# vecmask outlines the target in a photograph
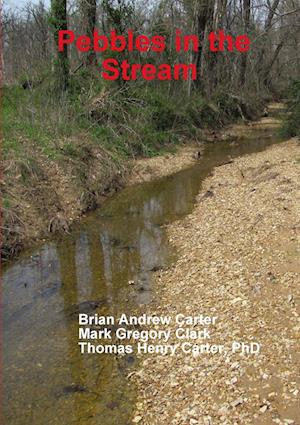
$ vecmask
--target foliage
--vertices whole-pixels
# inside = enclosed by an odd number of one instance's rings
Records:
[[[289,114],[284,124],[283,131],[287,136],[300,136],[300,79],[292,83],[289,88],[287,93],[289,110]]]

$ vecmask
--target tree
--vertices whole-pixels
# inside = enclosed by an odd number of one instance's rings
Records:
[[[200,42],[200,46],[199,51],[195,53],[194,62],[197,65],[198,73],[197,83],[200,84],[201,79],[203,76],[203,72],[205,68],[203,50],[203,45],[205,45],[205,40],[207,33],[213,29],[214,4],[214,0],[196,0],[195,3],[194,16],[196,33]]]
[[[88,36],[92,39],[95,27],[96,21],[96,10],[97,12],[96,0],[81,0],[81,9],[83,24],[83,33]],[[84,66],[90,66],[94,65],[96,61],[96,57],[95,53],[93,49],[91,49],[84,58]]]
[[[3,77],[4,75],[4,69],[3,50],[3,28],[2,17],[3,9],[2,11],[3,5],[1,1],[0,6],[0,91],[1,89],[0,98],[0,103],[2,99]]]
[[[251,0],[243,0],[243,19],[244,33],[247,34],[249,29],[250,19],[250,14]],[[241,58],[240,80],[240,85],[243,87],[245,84],[246,80],[247,60],[247,52],[244,52],[244,53]]]
[[[265,59],[265,55],[267,47],[268,40],[268,36],[271,31],[272,27],[273,19],[276,13],[280,0],[274,0],[272,4],[270,4],[269,9],[264,25],[264,30],[262,38],[262,44],[258,56],[258,73],[259,83],[264,85],[267,80],[266,75],[266,67],[267,67]],[[268,64],[270,71],[272,66],[270,67]]]
[[[66,0],[51,0],[51,15],[50,22],[52,26],[53,30],[55,46],[55,50],[57,51],[57,56],[55,61],[56,83],[57,89],[61,91],[65,91],[67,89],[69,81],[69,67],[68,50],[67,46],[64,46],[64,50],[60,52],[58,50],[58,35],[60,30],[67,30],[67,11]]]

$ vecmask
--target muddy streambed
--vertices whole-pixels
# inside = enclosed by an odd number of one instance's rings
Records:
[[[164,225],[187,215],[192,209],[203,180],[214,167],[227,162],[229,158],[259,151],[279,141],[274,129],[262,128],[250,131],[247,137],[233,144],[222,142],[208,145],[202,158],[192,167],[163,179],[126,188],[110,200],[99,210],[89,215],[68,235],[60,242],[49,242],[33,252],[27,253],[20,259],[3,270],[4,336],[4,414],[8,425],[76,424],[129,425],[135,400],[135,391],[126,378],[136,365],[134,355],[119,357],[112,355],[81,355],[79,351],[77,313],[81,310],[90,309],[100,314],[118,315],[122,313],[132,314],[140,305],[156,300],[151,290],[151,276],[155,270],[169,266],[176,255],[167,243]],[[134,281],[135,285],[129,285],[128,281]],[[84,301],[97,301],[90,304]]]

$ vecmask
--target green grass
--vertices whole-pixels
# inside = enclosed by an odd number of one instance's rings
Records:
[[[11,152],[15,156],[22,156],[28,146],[38,149],[49,158],[56,160],[68,158],[80,158],[80,147],[73,144],[76,139],[81,147],[82,142],[102,148],[109,153],[113,161],[144,156],[154,156],[163,151],[173,150],[182,140],[198,139],[200,133],[199,129],[217,127],[239,118],[239,112],[234,101],[223,92],[218,93],[208,101],[199,94],[194,94],[192,98],[187,98],[186,93],[178,91],[175,95],[169,95],[168,85],[154,86],[145,84],[129,85],[122,88],[115,86],[108,86],[99,77],[87,76],[87,72],[84,70],[72,78],[69,91],[62,97],[56,97],[50,77],[30,91],[17,87],[6,87],[4,93],[3,109],[4,127],[4,156],[7,157]],[[98,106],[94,107],[95,99],[100,99]],[[94,108],[92,117],[90,108]]]
[[[2,200],[3,206],[4,209],[9,209],[10,205],[10,201],[7,197],[3,197],[3,202]]]
[[[50,157],[54,157],[56,154],[56,149],[53,143],[53,134],[40,118],[35,116],[35,110],[37,106],[32,100],[26,90],[13,87],[4,89],[3,106],[3,152],[5,158],[12,150],[17,156],[22,154],[28,143],[32,143],[41,149],[43,153]]]

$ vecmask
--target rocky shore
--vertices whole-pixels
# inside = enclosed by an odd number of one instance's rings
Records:
[[[168,270],[155,272],[156,301],[148,307],[147,314],[196,316],[200,313],[219,317],[212,334],[211,343],[222,343],[229,347],[233,341],[259,342],[261,348],[258,354],[227,350],[220,353],[187,355],[181,351],[172,356],[141,356],[140,369],[129,377],[137,384],[139,394],[133,423],[156,425],[215,425],[219,424],[236,425],[300,424],[300,282],[299,278],[300,192],[300,154],[299,141],[295,139],[276,145],[263,152],[243,157],[215,169],[213,175],[206,179],[193,212],[183,220],[170,225],[168,229],[169,241],[176,247],[178,255],[176,263]],[[175,333],[176,322],[170,324]]]

